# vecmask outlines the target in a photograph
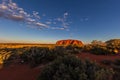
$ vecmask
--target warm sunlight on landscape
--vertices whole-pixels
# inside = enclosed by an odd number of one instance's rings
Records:
[[[0,0],[0,80],[120,80],[120,26],[120,1],[118,0],[67,0],[10,0]]]

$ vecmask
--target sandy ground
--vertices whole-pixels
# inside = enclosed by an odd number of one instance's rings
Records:
[[[9,67],[5,67],[0,70],[0,80],[36,80],[36,79],[39,74],[41,70],[40,68],[31,68],[27,65],[23,64],[25,65],[21,64],[23,65],[17,64],[13,64],[15,65],[10,65]]]

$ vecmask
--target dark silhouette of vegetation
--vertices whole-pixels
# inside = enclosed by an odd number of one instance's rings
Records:
[[[53,62],[44,69],[40,75],[37,80],[110,80],[110,76],[112,76],[113,71],[108,69],[103,68],[99,66],[93,62],[91,62],[88,60],[83,61],[72,56],[63,56],[65,57],[60,57]]]
[[[109,67],[112,63],[112,61],[110,60],[102,60],[101,63],[105,65],[109,65]]]
[[[115,59],[114,61],[106,60],[101,61],[101,63],[112,68],[114,72],[113,77],[111,80],[120,80],[120,59]]]
[[[113,76],[113,80],[120,80],[120,59],[117,59],[113,62],[112,67],[114,71],[115,72]]]

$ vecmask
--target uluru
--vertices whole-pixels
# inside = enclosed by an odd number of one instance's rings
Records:
[[[74,45],[83,46],[84,45],[82,41],[78,40],[68,39],[66,40],[60,40],[55,43],[58,45]]]

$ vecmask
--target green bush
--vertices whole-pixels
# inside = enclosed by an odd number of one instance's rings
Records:
[[[45,68],[43,70],[37,80],[109,80],[109,78],[112,74],[112,70],[106,69],[103,68],[99,66],[94,63],[89,61],[89,60],[84,61],[80,60],[75,57],[71,56],[63,56],[65,57],[60,57],[53,62]]]

